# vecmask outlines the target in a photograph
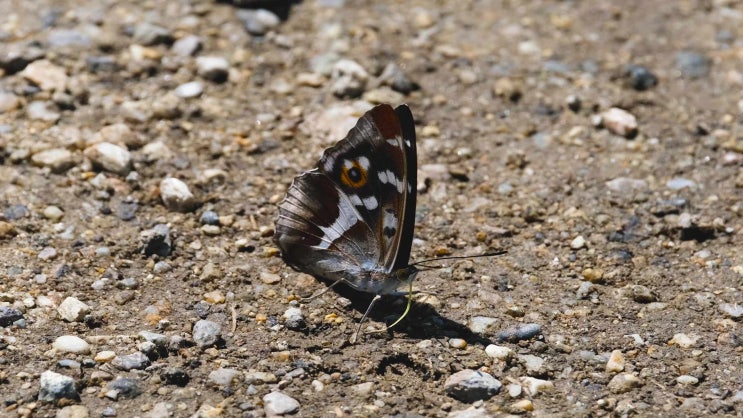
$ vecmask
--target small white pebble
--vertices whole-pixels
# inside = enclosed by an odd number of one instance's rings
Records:
[[[570,246],[573,249],[577,250],[582,248],[586,246],[586,242],[585,238],[581,235],[579,235],[571,241]]]
[[[464,339],[458,338],[453,338],[449,340],[449,345],[454,348],[461,349],[465,348],[467,347],[467,343]]]

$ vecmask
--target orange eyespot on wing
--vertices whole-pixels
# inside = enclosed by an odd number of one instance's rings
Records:
[[[355,188],[359,188],[364,186],[367,182],[367,170],[356,160],[351,162],[350,166],[343,164],[341,172],[341,180],[343,184],[349,187]]]

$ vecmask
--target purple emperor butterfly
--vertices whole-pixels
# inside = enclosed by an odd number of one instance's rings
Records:
[[[412,115],[406,104],[395,108],[385,104],[375,107],[363,115],[345,137],[332,147],[326,150],[315,168],[295,178],[279,208],[274,239],[286,263],[296,269],[336,283],[343,282],[359,291],[378,295],[393,294],[400,285],[413,279],[418,270],[409,264],[415,222],[417,167],[415,128]]]

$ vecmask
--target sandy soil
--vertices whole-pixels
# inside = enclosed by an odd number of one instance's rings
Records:
[[[264,416],[283,412],[304,416],[743,416],[743,370],[740,321],[743,314],[743,6],[733,1],[532,1],[366,1],[243,2],[250,7],[272,7],[281,17],[212,1],[126,2],[0,0],[0,283],[0,384],[2,416],[210,416]],[[409,103],[417,123],[420,183],[413,260],[507,250],[504,256],[443,262],[418,276],[412,313],[391,331],[377,333],[404,311],[405,298],[387,298],[375,308],[358,345],[347,344],[371,297],[340,288],[304,304],[298,301],[323,289],[325,284],[285,266],[271,239],[277,207],[294,175],[312,167],[323,150],[342,137],[360,114],[376,102]],[[447,378],[464,369],[490,374],[503,385],[496,395],[447,386]],[[72,378],[75,390],[49,399],[41,374],[49,371]],[[166,191],[165,178],[180,179],[194,196]],[[289,322],[285,313],[295,306],[302,314]],[[85,307],[62,304],[69,296]]]

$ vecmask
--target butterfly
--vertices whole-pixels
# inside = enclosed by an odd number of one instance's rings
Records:
[[[315,168],[296,177],[287,192],[285,199],[280,203],[274,238],[284,261],[294,269],[334,282],[342,282],[359,291],[379,295],[393,294],[401,283],[411,281],[419,270],[409,264],[415,222],[417,169],[415,126],[410,109],[404,104],[394,109],[389,105],[383,103],[365,113],[343,139],[324,152]]]

